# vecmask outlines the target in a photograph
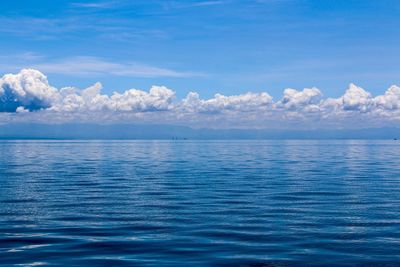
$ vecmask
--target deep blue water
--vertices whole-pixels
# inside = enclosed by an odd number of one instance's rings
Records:
[[[0,141],[0,264],[7,266],[51,265],[56,266],[340,266],[400,266],[400,142],[396,141]]]

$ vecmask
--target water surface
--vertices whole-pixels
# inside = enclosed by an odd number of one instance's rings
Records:
[[[306,266],[400,266],[400,143],[395,141],[185,141],[0,141],[0,264],[7,266],[28,266],[39,265],[62,266]]]

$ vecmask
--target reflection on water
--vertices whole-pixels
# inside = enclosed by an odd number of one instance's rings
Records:
[[[97,266],[287,266],[298,265],[317,266],[336,265],[351,266],[400,265],[400,145],[394,141],[0,141],[0,264],[8,265]]]

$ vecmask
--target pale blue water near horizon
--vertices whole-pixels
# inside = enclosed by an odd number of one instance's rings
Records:
[[[394,140],[378,141],[358,140],[254,141],[23,141],[7,140],[0,143],[0,266],[283,266],[400,266],[400,143]]]

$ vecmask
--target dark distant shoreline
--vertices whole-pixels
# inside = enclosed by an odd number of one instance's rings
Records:
[[[108,140],[173,140],[177,141],[182,140],[320,140],[333,139],[344,140],[353,139],[357,140],[364,139],[383,139],[392,140],[400,137],[400,128],[371,128],[352,130],[330,130],[326,129],[314,130],[293,130],[271,129],[212,129],[204,128],[196,129],[185,126],[163,125],[152,125],[148,124],[144,125],[120,124],[109,125],[87,124],[59,124],[55,125],[45,124],[6,124],[0,126],[0,140]]]

